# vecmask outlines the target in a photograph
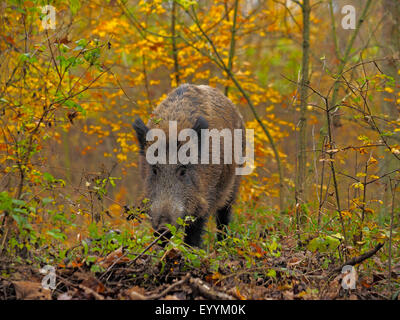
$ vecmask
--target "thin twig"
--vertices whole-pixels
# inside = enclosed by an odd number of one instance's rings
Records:
[[[130,262],[129,261],[128,266],[130,266],[137,260],[142,256],[154,245],[164,236],[170,231],[168,230],[166,230],[162,233],[146,247],[141,253]]]
[[[367,259],[371,257],[379,251],[384,245],[384,243],[379,243],[379,244],[374,247],[374,248],[359,256],[353,258],[347,261],[341,265],[341,266],[334,269],[333,272],[340,272],[343,268],[344,266],[348,265],[353,266],[362,262]]]
[[[151,295],[149,296],[143,296],[147,299],[151,300],[155,300],[159,299],[164,296],[171,291],[177,287],[182,285],[188,281],[190,277],[190,276],[189,272],[183,279],[174,283],[160,293]]]

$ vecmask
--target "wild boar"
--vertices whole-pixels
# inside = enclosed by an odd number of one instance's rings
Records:
[[[174,164],[150,164],[146,156],[149,147],[153,142],[145,140],[150,129],[162,129],[166,134],[166,153],[170,152],[169,145],[169,139],[170,121],[176,121],[177,131],[191,127],[198,136],[199,150],[198,157],[205,148],[201,132],[204,129],[228,130],[233,135],[234,129],[239,129],[243,133],[239,142],[242,154],[245,154],[246,143],[243,118],[234,104],[217,89],[204,85],[184,84],[175,89],[154,110],[147,125],[138,117],[133,124],[140,147],[139,164],[141,176],[144,186],[144,197],[149,199],[149,213],[154,229],[160,232],[164,230],[166,224],[176,225],[178,217],[192,216],[196,219],[185,228],[185,241],[190,246],[200,246],[202,233],[204,224],[209,215],[215,215],[218,229],[218,239],[223,239],[224,229],[230,221],[231,209],[237,195],[241,176],[235,174],[235,168],[241,166],[232,155],[232,162],[226,164],[223,143],[226,137],[220,139],[220,163],[194,163],[184,164],[179,160]],[[207,151],[211,157],[214,151],[214,146]],[[178,148],[183,144],[178,141]],[[234,152],[232,147],[230,152]]]

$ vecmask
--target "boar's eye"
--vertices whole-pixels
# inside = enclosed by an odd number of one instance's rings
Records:
[[[187,171],[187,167],[185,166],[180,166],[177,170],[177,172],[178,176],[183,177],[186,175]]]
[[[152,166],[151,169],[153,174],[156,175],[158,174],[158,168],[156,166]]]

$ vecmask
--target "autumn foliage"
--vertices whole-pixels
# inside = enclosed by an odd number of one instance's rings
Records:
[[[134,284],[148,287],[156,273],[178,277],[188,270],[217,287],[224,285],[237,288],[229,294],[237,298],[336,298],[335,294],[315,285],[291,294],[294,285],[300,286],[296,273],[288,275],[277,265],[303,273],[324,274],[384,242],[383,248],[374,257],[358,265],[362,288],[381,292],[387,298],[399,293],[400,90],[399,42],[400,32],[396,26],[400,12],[391,10],[389,21],[384,21],[389,9],[375,1],[355,2],[358,18],[355,29],[341,29],[341,1],[260,1],[224,0],[218,1],[164,0],[102,1],[56,0],[49,3],[56,8],[56,29],[43,29],[47,11],[42,12],[45,1],[7,0],[0,7],[0,256],[37,269],[46,264],[56,265],[60,269],[87,267],[101,281],[120,274],[113,269],[121,263],[134,264],[141,259],[147,264],[161,269]],[[150,119],[152,111],[172,89],[183,83],[206,84],[221,90],[239,107],[248,127],[255,131],[255,160],[253,173],[243,179],[233,221],[226,242],[217,243],[212,220],[205,235],[206,249],[187,248],[179,239],[164,248],[146,248],[155,239],[145,212],[146,203],[138,203],[141,187],[137,166],[138,148],[132,125],[135,118]],[[264,287],[260,292],[247,289],[248,282]],[[0,262],[2,277],[12,277],[10,271]],[[132,292],[112,293],[114,298],[129,297]],[[98,295],[105,295],[105,289],[95,287]],[[383,280],[373,287],[376,274]],[[173,230],[177,240],[183,230]]]

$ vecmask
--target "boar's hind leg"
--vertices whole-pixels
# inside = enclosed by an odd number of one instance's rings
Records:
[[[224,239],[226,234],[226,228],[228,225],[230,221],[231,209],[231,204],[228,205],[218,210],[216,216],[216,221],[218,230],[217,237],[218,241],[220,241]]]
[[[203,219],[205,218],[197,217],[196,220],[186,227],[185,231],[186,235],[185,239],[185,243],[191,246],[200,246],[201,242],[201,237],[205,220]]]

